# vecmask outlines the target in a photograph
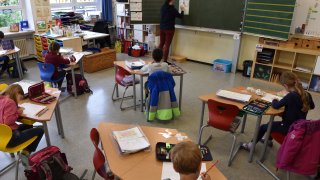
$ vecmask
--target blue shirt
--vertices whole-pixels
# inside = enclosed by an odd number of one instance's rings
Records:
[[[307,115],[308,112],[304,112],[301,110],[303,106],[302,99],[301,101],[301,96],[296,92],[289,92],[284,98],[279,101],[277,100],[273,100],[272,105],[273,108],[278,109],[285,107],[284,111],[282,116],[283,122],[285,125],[289,126],[294,122],[297,120],[304,119],[306,119]],[[307,92],[310,109],[314,109],[315,107],[312,97],[309,93],[308,94]]]

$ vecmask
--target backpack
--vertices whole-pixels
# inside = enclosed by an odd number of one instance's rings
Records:
[[[25,170],[25,176],[26,176],[28,180],[79,180],[79,178],[75,175],[69,172],[73,169],[68,165],[68,164],[65,153],[61,153],[61,152],[59,148],[55,146],[49,146],[37,152],[29,157],[29,160],[30,170]]]
[[[75,74],[75,79],[77,95],[81,95],[85,93],[93,93],[88,84],[86,79],[80,74]],[[66,75],[67,85],[67,90],[70,94],[74,95],[74,93],[72,89],[73,87],[72,75],[73,74],[69,73]]]

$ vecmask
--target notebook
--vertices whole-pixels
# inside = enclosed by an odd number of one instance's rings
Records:
[[[133,153],[146,149],[150,147],[150,144],[148,140],[139,127],[134,127],[129,129],[121,131],[114,131],[112,132],[115,139],[119,146],[121,153],[127,154],[132,153]]]
[[[263,98],[260,98],[265,101],[271,102],[275,99],[280,100],[282,99],[282,97],[267,93]]]
[[[224,90],[220,90],[215,94],[220,97],[229,99],[242,102],[249,102],[252,96],[250,95],[240,93]]]
[[[47,108],[45,107],[47,106],[33,104],[29,103],[25,103],[21,104],[18,106],[24,108],[23,113],[24,114],[28,116],[35,116],[41,111]]]
[[[173,164],[170,162],[163,162],[162,172],[161,179],[162,180],[180,180],[180,177],[178,173],[174,171]],[[203,173],[201,172],[206,172],[206,165],[207,164],[203,163],[201,165],[201,171],[199,172]],[[199,177],[198,180],[201,180],[201,177]]]

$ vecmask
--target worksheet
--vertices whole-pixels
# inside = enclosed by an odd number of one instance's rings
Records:
[[[178,173],[176,172],[175,171],[173,167],[173,163],[169,162],[163,162],[162,173],[161,180],[180,180],[180,177]],[[206,172],[206,164],[204,163],[202,163],[201,167],[201,171],[199,172],[203,173],[201,172]],[[201,180],[201,177],[199,177],[198,180]]]
[[[185,8],[184,15],[189,15],[190,1],[191,0],[179,0],[179,7],[176,8],[179,8],[179,12],[181,13],[181,8],[180,7],[182,4]]]
[[[18,106],[24,108],[23,113],[24,114],[28,116],[36,116],[38,113],[46,108],[46,106],[39,105],[28,103],[25,103],[21,104]]]

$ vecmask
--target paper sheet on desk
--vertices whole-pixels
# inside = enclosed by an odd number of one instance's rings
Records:
[[[267,93],[263,98],[260,99],[270,102],[271,102],[275,99],[280,100],[282,99],[282,97]]]
[[[34,116],[41,111],[47,107],[45,106],[39,105],[28,103],[25,103],[21,104],[18,106],[24,108],[23,113],[24,114],[28,116]]]
[[[76,63],[78,63],[84,55],[84,53],[80,52],[76,52],[72,55],[76,58]]]
[[[240,93],[224,90],[219,90],[216,95],[220,97],[226,98],[228,99],[244,102],[249,102],[252,96],[250,95]]]
[[[3,55],[5,55],[7,52],[7,50],[0,50],[0,56]]]
[[[162,180],[180,180],[180,177],[178,173],[174,171],[173,164],[170,162],[163,162],[162,172],[161,179]],[[204,163],[202,163],[201,167],[201,171],[199,172],[203,173],[201,172],[206,172],[206,164]],[[201,180],[201,177],[199,177],[198,180]]]

